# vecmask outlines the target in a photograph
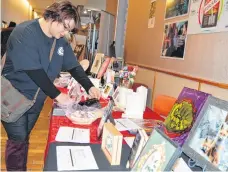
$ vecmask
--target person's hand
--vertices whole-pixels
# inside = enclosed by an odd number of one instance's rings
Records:
[[[70,98],[71,97],[67,94],[61,93],[56,97],[56,101],[57,100],[59,104],[63,105],[67,105],[72,104],[74,100]]]
[[[99,90],[95,87],[94,86],[89,89],[89,95],[92,97],[90,98],[95,98],[99,100],[101,96],[101,94]]]

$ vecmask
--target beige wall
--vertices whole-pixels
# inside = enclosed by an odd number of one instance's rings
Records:
[[[215,33],[209,34],[204,34],[188,35],[186,44],[185,55],[184,60],[177,60],[165,58],[161,58],[162,42],[163,37],[164,25],[166,23],[172,22],[184,19],[188,20],[188,16],[175,18],[175,19],[164,20],[165,6],[165,0],[156,0],[157,4],[156,8],[155,17],[156,18],[155,27],[148,29],[148,20],[150,4],[150,0],[129,0],[128,16],[127,21],[127,26],[125,44],[125,48],[124,57],[126,62],[130,63],[139,64],[170,71],[177,73],[221,83],[228,84],[228,55],[227,51],[228,43],[228,32]]]
[[[186,79],[181,78],[166,74],[158,72],[156,72],[156,80],[154,90],[154,98],[159,95],[166,95],[177,98],[183,88],[183,87],[187,87],[192,88],[197,90],[199,85],[197,82]]]
[[[106,0],[106,11],[107,11],[112,14],[116,16],[117,10],[118,0]]]
[[[221,88],[214,86],[187,79],[159,72],[154,72],[156,71],[140,68],[136,76],[135,82],[143,83],[153,90],[151,95],[152,101],[151,108],[153,108],[154,98],[159,95],[166,95],[177,98],[183,88],[183,87],[187,87],[202,91],[208,93],[209,93],[218,98],[228,101],[228,89]]]
[[[32,15],[32,10],[30,6],[29,5],[26,0],[2,0],[1,14],[2,20],[3,20],[9,23],[11,21],[13,21],[17,23],[18,24],[24,21],[31,19]]]
[[[201,84],[200,89],[201,91],[209,93],[218,98],[228,101],[228,89],[219,88],[217,87],[205,84]]]
[[[106,0],[87,0],[87,3],[85,5],[89,7],[97,9],[104,10],[106,9]]]

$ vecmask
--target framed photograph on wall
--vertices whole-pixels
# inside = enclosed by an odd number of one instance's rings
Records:
[[[183,60],[184,59],[186,43],[187,38],[188,22],[187,20],[180,20],[182,21],[178,21],[170,23],[166,23],[164,27],[163,41],[162,46],[161,56],[162,58],[181,59]]]
[[[166,0],[165,17],[165,19],[169,19],[173,18],[187,15],[189,10],[189,1],[191,0]]]
[[[150,9],[148,23],[148,28],[154,28],[155,24],[155,19],[156,7],[157,1],[155,0],[151,0],[150,3]]]
[[[158,129],[156,128],[152,133],[137,160],[134,165],[132,169],[132,171],[170,171],[172,168],[174,164],[179,157],[181,153],[181,149],[171,140]]]
[[[183,148],[184,153],[190,157],[197,165],[209,171],[228,171],[228,102],[214,97],[210,96],[207,100],[200,114],[189,135],[189,136],[184,145]]]

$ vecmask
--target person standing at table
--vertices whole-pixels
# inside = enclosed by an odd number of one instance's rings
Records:
[[[63,38],[65,34],[78,27],[80,22],[80,17],[78,13],[77,8],[68,1],[63,1],[59,2],[56,2],[46,8],[42,18],[24,22],[18,25],[11,34],[7,43],[6,62],[2,73],[18,91],[31,100],[32,100],[39,86],[40,90],[34,106],[25,113],[16,122],[8,123],[1,121],[7,133],[8,138],[5,153],[6,167],[8,171],[26,171],[29,139],[29,136],[38,118],[44,103],[46,96],[56,100],[61,104],[65,105],[71,103],[72,101],[68,95],[61,93],[53,84],[54,79],[57,77],[61,70],[68,71],[81,84],[91,97],[99,99],[100,97],[100,91],[95,88],[85,73],[83,69],[77,61],[71,48],[67,41]],[[56,44],[51,61],[49,65],[49,54],[54,40],[56,40]]]

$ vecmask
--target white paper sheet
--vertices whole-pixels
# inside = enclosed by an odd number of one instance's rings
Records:
[[[122,119],[115,119],[115,126],[118,131],[121,131],[132,130],[138,129],[141,128],[129,119],[125,118],[120,118]]]
[[[98,167],[90,146],[58,146],[56,147],[57,165],[58,171],[69,170],[87,170],[98,169]]]
[[[124,139],[130,148],[132,148],[132,147],[135,137],[124,137]]]
[[[173,169],[173,172],[192,172],[192,171],[185,162],[182,158],[179,158],[177,162],[177,165],[176,163]]]
[[[56,136],[55,140],[61,142],[67,142],[84,143],[90,143],[90,131],[89,129],[85,129],[69,127],[60,127]]]

